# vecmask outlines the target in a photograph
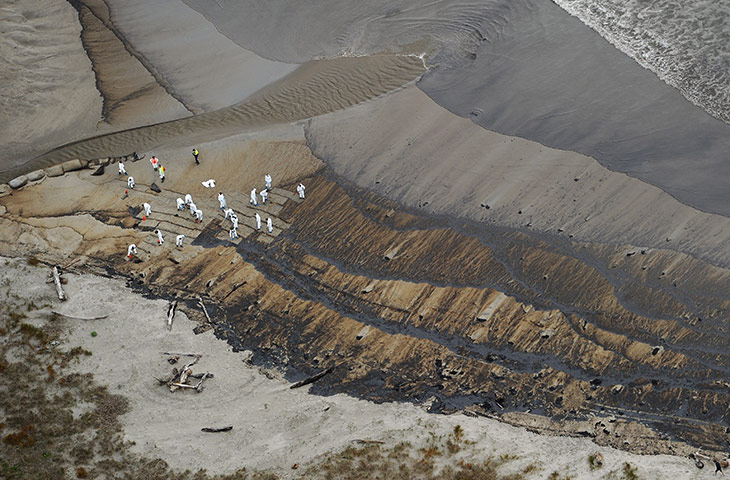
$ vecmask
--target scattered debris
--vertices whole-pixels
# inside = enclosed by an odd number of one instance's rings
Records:
[[[161,191],[160,187],[156,185],[157,184],[153,182],[150,186],[150,189],[155,192],[157,193],[161,193]]]
[[[164,355],[170,355],[168,362],[172,364],[176,363],[180,356],[192,356],[193,360],[188,363],[181,369],[173,368],[171,374],[165,379],[156,378],[161,385],[165,385],[169,387],[171,392],[181,389],[190,389],[194,390],[198,393],[202,392],[204,388],[203,384],[206,379],[215,377],[212,373],[208,372],[203,373],[193,374],[191,367],[199,361],[202,355],[198,354],[176,353],[171,353],[165,352]],[[195,385],[187,383],[189,379],[200,379]]]

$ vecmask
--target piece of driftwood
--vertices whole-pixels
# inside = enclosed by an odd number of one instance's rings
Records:
[[[195,353],[191,353],[171,352],[160,352],[164,355],[175,356],[181,356],[198,357],[202,357],[202,354]]]
[[[161,193],[161,189],[160,188],[156,183],[152,183],[150,186],[150,189],[155,192],[157,193]]]
[[[211,319],[203,302],[202,297],[199,296],[198,299],[199,299],[198,303],[202,310],[206,318],[208,323],[212,323],[211,320]]]
[[[105,169],[105,165],[101,164],[91,175],[92,176],[100,176],[104,174]]]
[[[212,427],[205,427],[200,430],[207,433],[212,433],[227,432],[232,430],[234,426],[227,426],[225,427],[216,428]]]
[[[59,300],[65,301],[67,298],[65,293],[62,288],[61,283],[58,267],[54,266],[52,272],[56,288],[57,293]]]
[[[63,271],[67,270],[70,267],[81,260],[81,259],[79,256],[68,263],[60,267],[60,270]]]
[[[292,389],[298,388],[312,383],[320,379],[331,372],[334,368],[330,367],[321,372],[320,372],[313,376],[309,377],[294,384],[289,388]]]
[[[199,361],[200,357],[195,357],[192,361],[183,367],[173,378],[170,382],[170,391],[173,392],[180,388],[177,384],[185,384],[188,377],[192,372],[191,367]]]
[[[190,378],[200,379],[204,377],[207,378],[214,378],[214,374],[207,372],[205,373],[198,373],[189,375],[189,379]]]
[[[72,319],[79,320],[91,321],[92,320],[99,320],[108,318],[108,315],[99,316],[95,317],[82,317],[74,316],[66,314],[56,311],[53,311],[50,313]]]
[[[168,306],[168,310],[167,314],[168,318],[168,330],[171,330],[173,321],[177,306],[178,303],[176,299],[174,302],[169,302]]]

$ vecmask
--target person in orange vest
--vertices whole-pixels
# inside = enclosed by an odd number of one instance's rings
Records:
[[[159,161],[156,156],[152,156],[150,159],[150,161],[152,165],[154,170],[157,171],[158,169],[158,165]]]

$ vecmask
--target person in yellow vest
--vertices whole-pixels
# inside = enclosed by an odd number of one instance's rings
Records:
[[[160,165],[158,169],[159,174],[161,182],[164,183],[165,179],[165,167],[162,165]]]
[[[199,161],[198,157],[199,155],[199,151],[195,148],[193,148],[192,151],[196,165],[199,165]]]

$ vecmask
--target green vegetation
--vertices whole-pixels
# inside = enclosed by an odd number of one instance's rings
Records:
[[[626,462],[623,467],[623,477],[621,477],[625,480],[638,480],[639,477],[637,476],[636,471],[636,467],[632,466],[630,463]]]
[[[594,455],[589,455],[588,460],[589,466],[591,471],[593,471],[602,467],[602,462]]]

